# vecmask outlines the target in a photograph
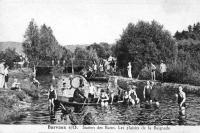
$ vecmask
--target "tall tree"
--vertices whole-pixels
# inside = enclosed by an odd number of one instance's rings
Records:
[[[24,40],[22,44],[23,48],[23,50],[30,62],[31,61],[36,62],[39,58],[39,53],[40,55],[39,48],[40,41],[39,36],[39,32],[38,27],[34,21],[34,19],[32,19],[29,24],[27,29],[26,30],[24,37]]]
[[[174,41],[172,37],[168,31],[164,29],[162,25],[155,21],[150,22],[152,23],[141,21],[139,21],[136,25],[129,23],[127,27],[123,32],[121,36],[120,40],[118,40],[116,46],[116,50],[115,50],[117,55],[118,65],[121,68],[126,68],[129,61],[131,61],[133,65],[133,69],[136,74],[138,74],[139,70],[141,70],[143,65],[148,62],[159,63],[161,59],[166,61],[170,61],[172,60],[174,56],[173,49],[174,45]]]

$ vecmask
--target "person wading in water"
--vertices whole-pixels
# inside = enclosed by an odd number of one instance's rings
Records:
[[[179,112],[180,117],[181,116],[185,116],[185,112],[186,104],[185,103],[186,99],[186,95],[184,91],[183,93],[183,90],[182,86],[179,86],[178,90],[178,94],[176,94],[177,100],[178,98]]]
[[[103,108],[103,106],[107,107],[108,105],[109,96],[107,94],[104,90],[101,90],[101,94],[99,98],[98,99],[97,103],[99,103],[99,101],[101,101],[101,105]]]
[[[147,81],[147,84],[144,88],[143,94],[145,101],[151,104],[152,104],[151,94],[152,88],[152,86],[151,86],[149,81]]]
[[[132,104],[133,105],[138,104],[140,100],[139,99],[137,96],[136,90],[136,86],[132,85],[130,85],[129,88],[130,88],[129,95],[129,99]]]
[[[54,107],[55,107],[54,101],[57,99],[57,95],[53,85],[51,83],[50,88],[50,89],[48,93],[48,97],[49,101],[50,111],[54,111]],[[52,108],[51,109],[51,107],[52,107]]]

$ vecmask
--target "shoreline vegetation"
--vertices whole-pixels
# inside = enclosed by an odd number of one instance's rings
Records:
[[[32,72],[30,69],[26,68],[21,68],[23,69],[11,70],[9,72],[9,76],[8,87],[7,89],[3,88],[0,88],[0,123],[5,123],[5,124],[15,120],[23,116],[24,115],[23,110],[31,107],[31,99],[34,98],[38,98],[39,96],[39,90],[32,84],[31,79]],[[16,78],[19,80],[17,81],[21,83],[21,90],[11,90],[11,85],[15,77]]]

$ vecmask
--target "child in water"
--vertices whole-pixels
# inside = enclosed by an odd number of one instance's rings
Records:
[[[132,104],[133,105],[138,104],[140,100],[139,99],[137,96],[136,90],[136,86],[131,86],[130,84],[129,89],[130,87],[129,95],[129,99]]]
[[[181,116],[185,116],[185,112],[186,104],[185,103],[186,99],[186,95],[184,91],[183,90],[182,86],[179,86],[178,90],[178,94],[176,94],[176,96],[178,100],[179,109],[179,113]]]
[[[147,81],[147,85],[144,87],[143,96],[146,102],[147,102],[151,104],[152,104],[152,100],[151,96],[152,86],[150,85],[150,81]]]
[[[99,98],[98,99],[97,103],[99,103],[100,100],[101,102],[101,106],[104,107],[104,106],[107,107],[108,106],[108,102],[109,98],[107,94],[104,90],[101,90],[101,93]]]
[[[57,95],[53,85],[51,83],[50,88],[50,89],[48,93],[48,97],[50,105],[50,110],[54,110],[55,104],[54,106],[54,102],[57,98]],[[51,107],[52,104],[52,109]]]

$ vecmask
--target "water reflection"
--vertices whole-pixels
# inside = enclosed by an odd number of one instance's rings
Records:
[[[187,106],[186,111],[186,117],[184,118],[179,116],[178,107],[177,103],[172,96],[175,92],[170,92],[166,93],[166,92],[159,94],[161,95],[159,100],[160,104],[160,108],[149,107],[151,106],[146,106],[143,103],[138,107],[120,104],[118,105],[112,105],[107,108],[102,108],[99,106],[85,106],[83,114],[75,114],[74,116],[66,115],[60,108],[56,111],[52,113],[49,113],[47,95],[46,95],[48,88],[49,78],[41,77],[37,79],[39,79],[41,83],[42,87],[41,96],[40,98],[32,101],[32,105],[31,109],[27,110],[25,116],[18,120],[17,120],[11,124],[50,124],[48,123],[55,124],[76,124],[78,120],[83,120],[85,116],[87,120],[86,123],[90,121],[91,115],[94,120],[93,124],[100,124],[109,125],[114,124],[149,125],[200,125],[200,108],[199,106],[200,100],[198,96],[190,94],[187,94],[187,98],[186,102]],[[107,85],[104,83],[97,83],[96,81],[95,85],[104,87]],[[73,117],[74,121],[70,121]]]

